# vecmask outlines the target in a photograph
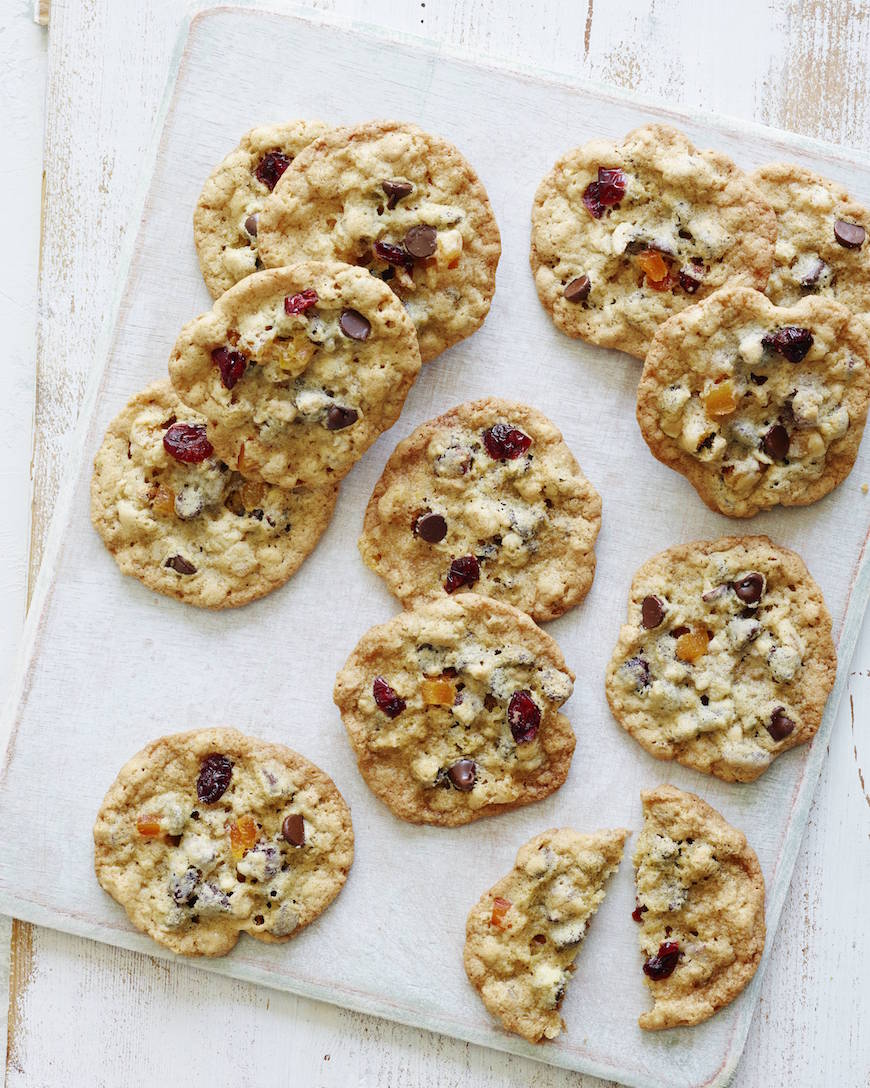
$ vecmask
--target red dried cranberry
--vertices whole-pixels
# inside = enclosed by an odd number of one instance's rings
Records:
[[[231,780],[233,764],[227,757],[221,754],[213,753],[205,757],[202,762],[196,785],[197,795],[200,801],[209,804],[215,804],[228,788]]]
[[[284,310],[287,315],[293,315],[305,313],[309,309],[316,305],[319,300],[317,292],[313,289],[306,289],[301,292],[285,297],[284,302]]]
[[[636,691],[641,692],[650,686],[651,678],[651,673],[649,664],[646,659],[639,656],[635,656],[627,660],[623,667],[629,675],[634,681]]]
[[[701,286],[704,275],[704,271],[703,266],[692,263],[679,269],[678,276],[679,284],[686,293],[690,295],[696,293]]]
[[[488,453],[493,460],[509,459],[515,459],[523,454],[531,445],[532,439],[521,431],[505,423],[498,423],[483,432],[483,442]]]
[[[598,167],[598,180],[589,184],[583,194],[583,202],[590,215],[597,219],[603,215],[605,207],[612,206],[619,203],[624,195],[626,187],[626,177],[622,170],[615,168],[608,168]]]
[[[230,391],[243,375],[247,364],[247,357],[244,353],[230,350],[226,347],[214,348],[211,354],[213,363],[218,366],[220,372],[222,384]]]
[[[762,345],[769,350],[773,350],[784,356],[789,362],[798,363],[805,358],[813,344],[813,337],[809,329],[795,326],[785,326],[778,329],[773,333],[765,335],[762,339]]]
[[[373,250],[376,257],[381,260],[391,265],[404,267],[407,271],[413,267],[413,257],[405,250],[403,246],[385,242],[378,241],[374,243]]]
[[[514,693],[511,697],[508,708],[508,722],[514,739],[518,744],[531,742],[536,737],[541,719],[541,711],[527,690],[521,690]]]
[[[649,910],[645,905],[642,905],[636,901],[636,906],[631,915],[632,919],[637,923],[642,923],[642,915]]]
[[[478,581],[480,574],[479,562],[473,554],[452,560],[445,582],[445,589],[449,594],[464,586],[470,586]]]
[[[255,175],[259,181],[268,187],[270,191],[274,189],[275,185],[291,163],[290,159],[280,151],[270,151],[265,155],[256,168]]]
[[[379,676],[373,680],[373,696],[378,707],[387,717],[394,719],[403,712],[406,707],[406,703],[387,682],[383,677]]]
[[[176,460],[183,463],[199,463],[210,457],[214,452],[213,447],[207,437],[205,424],[194,424],[174,423],[165,433],[163,437],[163,445],[166,451]]]
[[[667,978],[672,974],[676,967],[681,954],[678,941],[666,941],[661,943],[657,953],[647,959],[643,966],[644,973],[650,978],[657,981]]]

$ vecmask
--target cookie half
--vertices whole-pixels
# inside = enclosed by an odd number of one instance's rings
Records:
[[[544,798],[560,787],[566,779],[575,745],[573,729],[558,709],[572,694],[574,677],[554,640],[538,628],[528,616],[509,605],[472,594],[459,595],[403,613],[365,633],[337,677],[334,694],[362,775],[371,789],[401,820],[452,827]]]
[[[208,438],[204,417],[182,404],[166,380],[153,384],[133,398],[111,424],[95,459],[91,488],[91,515],[94,526],[123,573],[137,578],[148,587],[193,605],[214,609],[244,605],[285,583],[311,552],[331,519],[338,493],[336,482],[314,489],[288,490],[245,479],[218,458]]]
[[[685,476],[710,508],[732,517],[748,517],[773,506],[805,506],[825,496],[849,474],[856,458],[864,428],[870,394],[870,346],[860,323],[845,307],[829,299],[809,297],[789,307],[776,308],[762,293],[741,287],[728,287],[669,320],[657,333],[647,357],[638,390],[637,417],[643,437],[656,458]]]
[[[831,634],[831,620],[820,589],[798,555],[761,535],[694,542],[669,549],[647,561],[632,579],[627,618],[607,670],[606,693],[612,712],[624,729],[656,758],[671,760],[729,781],[753,781],[784,751],[814,738],[836,675],[837,657]]]
[[[540,301],[562,333],[644,358],[656,329],[663,321],[733,279],[763,289],[771,267],[776,230],[775,214],[754,184],[724,154],[696,149],[681,131],[654,123],[634,130],[619,143],[596,139],[564,154],[538,188],[532,212],[531,265]]]
[[[641,793],[645,824],[637,840],[634,861],[636,873],[637,905],[632,917],[640,926],[640,943],[645,981],[655,1002],[652,1009],[639,1017],[639,1026],[649,1031],[704,1022],[738,995],[753,977],[761,958],[765,942],[764,881],[757,857],[742,833],[727,823],[717,811],[695,795],[666,785]]]
[[[212,310],[191,322],[182,331],[170,356],[169,373],[179,398],[207,416],[210,438],[219,457],[251,479],[262,479],[283,487],[314,486],[339,481],[382,432],[394,424],[421,365],[413,324],[388,287],[363,269],[332,262],[306,262],[285,268],[265,270],[248,277],[217,299]]]
[[[133,924],[163,946],[183,955],[221,956],[231,951],[243,931],[264,942],[287,942],[322,913],[342,889],[353,859],[354,840],[349,809],[332,780],[311,762],[285,746],[260,741],[227,727],[173,734],[154,741],[123,766],[103,802],[94,829],[96,875],[102,887],[123,906]]]
[[[541,413],[525,405],[495,398],[463,404],[417,428],[392,454],[367,506],[359,549],[364,560],[406,607],[465,590],[507,601],[539,622],[556,618],[582,601],[592,584],[595,567],[594,545],[601,522],[601,499],[582,472],[557,428]]]
[[[488,312],[495,288],[495,274],[501,250],[500,235],[486,191],[471,166],[452,143],[407,124],[379,120],[352,128],[333,129],[306,148],[283,175],[259,219],[259,253],[265,266],[278,266],[303,258],[340,261],[362,265],[393,289],[416,325],[423,361],[428,361],[480,328]]]
[[[621,829],[584,834],[565,828],[549,830],[533,838],[519,850],[513,870],[484,894],[468,915],[464,953],[465,971],[487,1009],[511,1031],[534,1043],[555,1038],[565,1026],[559,1013],[588,924],[605,897],[605,883],[619,865],[628,831]]]
[[[866,239],[870,225],[870,212],[852,199],[841,185],[794,164],[773,163],[759,168],[751,177],[778,217],[774,265],[765,290],[769,298],[778,306],[792,305],[808,294],[833,299],[857,314],[870,312],[870,242]]]
[[[296,120],[291,122],[254,128],[244,135],[235,149],[226,156],[207,178],[194,211],[193,221],[194,239],[202,275],[212,297],[216,298],[240,280],[261,268],[258,256],[258,219],[266,199],[294,158],[313,140],[329,130],[329,126],[319,121]]]

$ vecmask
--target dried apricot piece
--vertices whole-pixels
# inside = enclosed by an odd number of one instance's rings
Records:
[[[424,704],[453,707],[455,701],[456,691],[452,682],[447,679],[440,678],[431,680],[424,680],[421,685],[421,693]]]
[[[238,821],[229,825],[229,832],[231,852],[234,860],[239,860],[255,845],[257,838],[257,827],[251,815],[242,815]]]
[[[513,904],[510,901],[501,897],[495,897],[493,903],[490,924],[498,928],[505,928],[504,919]]]
[[[720,418],[731,414],[737,409],[737,399],[733,383],[729,378],[711,387],[704,397],[704,405],[707,416],[711,418]]]
[[[149,838],[160,837],[162,830],[159,821],[155,816],[145,815],[140,815],[137,820],[137,830],[142,837]]]
[[[645,275],[650,286],[657,289],[664,289],[670,279],[669,266],[660,253],[654,250],[645,250],[638,255],[638,263]]]
[[[706,653],[709,642],[709,635],[705,627],[697,626],[690,631],[679,636],[677,640],[675,653],[679,660],[690,663],[694,662]]]

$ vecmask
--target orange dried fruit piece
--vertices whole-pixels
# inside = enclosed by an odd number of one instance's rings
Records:
[[[156,489],[151,498],[151,507],[155,514],[166,516],[170,516],[174,514],[175,504],[175,494],[173,490],[163,484],[159,484]]]
[[[729,378],[713,386],[704,396],[704,405],[707,416],[711,418],[720,418],[731,414],[737,409],[737,399],[733,383]]]
[[[142,837],[149,838],[159,837],[162,832],[159,821],[155,816],[145,815],[140,815],[137,820],[137,830]]]
[[[260,482],[254,481],[245,481],[240,490],[240,496],[246,510],[252,510],[261,506],[267,490],[266,485]]]
[[[238,821],[229,825],[230,848],[234,860],[239,860],[255,845],[257,838],[257,827],[251,815],[243,815]]]
[[[701,657],[707,650],[710,639],[707,630],[703,627],[697,626],[682,635],[677,639],[675,654],[678,659],[685,662],[692,663]]]
[[[651,285],[661,284],[669,278],[669,266],[660,253],[653,250],[645,250],[638,255],[638,264],[645,274]]]
[[[512,902],[501,897],[495,897],[493,903],[490,924],[498,928],[505,928],[504,918],[512,906]]]
[[[454,705],[456,692],[454,685],[450,680],[443,678],[424,680],[421,685],[421,693],[424,704],[450,707]]]

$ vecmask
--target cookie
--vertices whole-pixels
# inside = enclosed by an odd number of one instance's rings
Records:
[[[637,418],[644,438],[656,458],[685,476],[710,508],[732,517],[748,517],[777,505],[802,507],[824,497],[848,475],[855,461],[864,428],[870,394],[870,346],[860,324],[845,307],[829,299],[808,297],[790,307],[776,308],[763,294],[743,287],[727,287],[668,321],[656,334],[645,363],[637,395]]]
[[[765,292],[777,306],[792,305],[808,294],[833,299],[857,314],[870,312],[870,243],[866,240],[870,226],[870,212],[853,200],[842,186],[794,164],[777,163],[762,166],[751,177],[777,215],[777,232],[774,263]]]
[[[243,931],[265,942],[285,942],[298,934],[324,911],[342,889],[352,862],[354,840],[349,809],[332,780],[310,761],[283,745],[267,743],[228,728],[212,728],[165,736],[151,743],[124,766],[102,802],[94,830],[96,879],[125,910],[133,924],[160,944],[182,955],[221,956],[231,951]]]
[[[531,264],[540,301],[562,333],[644,358],[655,331],[662,322],[733,279],[763,289],[771,267],[776,230],[775,214],[752,182],[724,154],[696,149],[682,132],[664,125],[650,124],[634,130],[620,143],[597,139],[564,154],[537,189],[532,213]]]
[[[330,130],[324,122],[298,120],[287,123],[254,128],[243,136],[238,146],[214,169],[205,182],[193,215],[194,240],[202,274],[211,296],[216,298],[240,280],[261,268],[258,257],[258,219],[266,199],[294,158],[313,140]]]
[[[265,266],[278,266],[305,257],[318,260],[339,260],[362,265],[393,289],[415,324],[424,362],[477,331],[489,311],[501,249],[499,232],[486,191],[471,166],[451,143],[408,124],[380,121],[330,131],[305,149],[283,175],[259,218],[259,253]]]
[[[464,954],[465,971],[487,1009],[511,1031],[534,1043],[555,1038],[565,1026],[559,1013],[586,930],[605,895],[604,885],[619,865],[628,831],[620,829],[584,834],[565,828],[549,830],[533,838],[519,850],[514,869],[481,897],[468,916]]]
[[[268,481],[283,487],[316,486],[339,481],[379,435],[396,421],[421,364],[413,325],[389,287],[362,269],[331,262],[305,262],[286,268],[265,270],[248,277],[217,299],[212,310],[189,323],[178,337],[169,362],[170,377],[181,400],[207,417],[210,441],[221,458],[248,478]]]
[[[366,632],[338,675],[333,692],[365,782],[396,816],[409,822],[454,826],[542,799],[561,787],[567,776],[575,744],[573,729],[558,709],[572,694],[574,676],[553,639],[512,606],[473,594],[461,594],[405,612]]]
[[[197,606],[215,609],[242,605],[261,597],[286,582],[311,552],[331,519],[339,489],[335,483],[308,490],[287,490],[243,478],[218,458],[206,434],[205,418],[180,403],[168,381],[159,381],[133,397],[112,423],[95,458],[91,489],[91,518],[96,529],[121,570],[159,592]]]
[[[417,428],[392,454],[368,504],[359,546],[362,557],[406,607],[465,589],[509,602],[539,622],[556,618],[581,601],[590,588],[595,570],[594,545],[601,521],[601,499],[585,477],[556,427],[543,414],[525,405],[495,398],[463,404]]]
[[[647,1031],[702,1023],[737,996],[755,974],[765,942],[764,881],[757,857],[741,832],[729,825],[715,809],[693,794],[665,785],[641,793],[645,824],[637,840],[634,861],[636,873],[637,905],[632,917],[641,926],[639,935],[645,980],[654,1001],[653,1008],[639,1017],[639,1026]]]
[[[605,687],[610,708],[622,727],[656,758],[671,760],[729,781],[751,781],[760,776],[780,753],[814,738],[835,679],[837,660],[830,616],[819,588],[799,556],[760,535],[694,542],[669,549],[644,563],[632,581],[627,618],[607,670]]]

